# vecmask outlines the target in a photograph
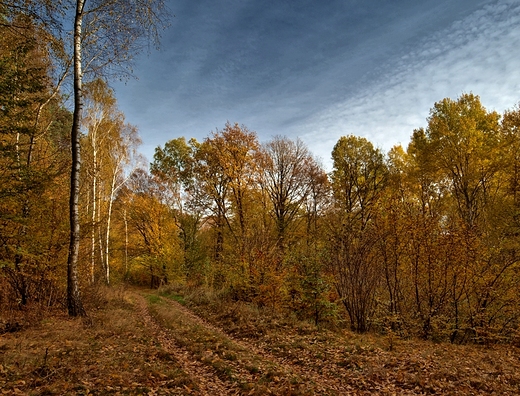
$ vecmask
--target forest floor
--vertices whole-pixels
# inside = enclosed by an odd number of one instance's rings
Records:
[[[286,318],[274,316],[268,319],[256,310],[239,303],[229,303],[221,309],[215,309],[215,304],[187,304],[184,298],[176,294],[134,289],[115,288],[102,291],[92,305],[86,318],[69,319],[63,312],[45,315],[43,320],[0,335],[0,395],[232,395],[452,395],[520,395],[520,351],[515,347],[500,345],[491,346],[455,345],[401,339],[389,336],[357,335],[347,331],[331,331]]]

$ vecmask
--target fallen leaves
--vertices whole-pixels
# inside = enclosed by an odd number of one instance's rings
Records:
[[[160,297],[144,299],[135,290],[127,293],[125,304],[107,304],[93,315],[92,326],[85,327],[80,321],[58,315],[48,319],[38,327],[2,335],[0,342],[0,395],[38,394],[187,395],[222,395],[231,394],[254,395],[349,395],[380,394],[384,395],[459,394],[485,395],[490,394],[512,395],[520,393],[520,365],[518,349],[498,345],[493,348],[440,344],[410,340],[394,339],[390,349],[386,338],[373,335],[358,335],[347,332],[321,330],[276,318],[276,325],[270,326],[269,317],[259,311],[258,318],[245,312],[239,313],[247,323],[229,317],[229,313],[220,315],[214,306],[197,306],[197,316],[184,305]]]

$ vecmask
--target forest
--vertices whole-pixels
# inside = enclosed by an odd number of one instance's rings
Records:
[[[412,131],[409,143],[384,153],[366,138],[346,133],[331,150],[332,170],[328,173],[300,138],[292,139],[281,134],[263,143],[247,126],[229,122],[200,141],[187,137],[174,137],[157,148],[150,165],[139,155],[139,130],[127,122],[105,77],[94,73],[84,82],[78,139],[81,153],[78,193],[79,242],[77,273],[82,298],[87,296],[93,285],[126,283],[154,288],[177,284],[190,289],[210,290],[226,301],[240,301],[324,326],[340,324],[358,333],[371,331],[455,343],[518,343],[520,291],[519,251],[520,213],[520,108],[514,105],[502,114],[485,109],[477,95],[468,93],[434,102],[425,126]],[[75,118],[71,105],[70,68],[65,49],[47,27],[26,14],[13,14],[0,2],[0,306],[2,312],[12,312],[29,306],[66,307],[70,245],[71,132]]]

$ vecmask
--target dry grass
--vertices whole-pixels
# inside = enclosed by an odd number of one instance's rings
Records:
[[[406,395],[432,394],[445,395],[520,395],[520,353],[516,347],[499,345],[491,347],[468,345],[452,345],[401,339],[395,336],[358,335],[347,331],[319,329],[311,324],[246,304],[219,300],[217,296],[199,291],[172,289],[155,292],[113,288],[95,290],[87,303],[90,317],[81,319],[70,319],[65,314],[45,312],[45,318],[28,315],[20,331],[0,335],[0,394],[56,395],[71,394],[145,394],[210,394],[208,384],[212,383],[224,390],[218,394],[333,395],[393,394]]]
[[[303,381],[298,375],[284,368],[281,364],[259,354],[252,350],[250,345],[238,342],[220,329],[209,325],[181,306],[171,302],[179,299],[173,297],[169,302],[166,298],[157,299],[152,296],[148,296],[153,317],[163,326],[169,330],[169,334],[176,343],[186,349],[193,357],[211,368],[220,379],[227,382],[234,383],[239,392],[254,395],[274,394],[287,395],[312,394],[308,387],[299,386]]]
[[[212,324],[224,329],[238,339],[255,347],[276,359],[284,361],[287,367],[296,366],[326,383],[332,377],[342,390],[332,394],[447,394],[520,395],[520,349],[509,345],[494,345],[490,346],[441,344],[411,339],[402,339],[394,334],[383,336],[371,334],[360,335],[347,331],[319,329],[307,322],[296,321],[294,317],[284,316],[241,303],[220,302],[213,294],[200,297],[201,292],[191,292],[184,295],[185,303]],[[182,289],[175,292],[182,293]]]
[[[158,394],[189,394],[185,389],[190,387],[191,381],[161,348],[137,315],[133,305],[126,301],[121,290],[100,290],[95,303],[99,308],[95,309],[91,306],[89,310],[90,317],[86,318],[70,319],[62,313],[50,316],[38,325],[17,332],[3,334],[0,339],[0,389],[7,394],[51,395],[99,393],[104,394],[145,394],[163,389]]]

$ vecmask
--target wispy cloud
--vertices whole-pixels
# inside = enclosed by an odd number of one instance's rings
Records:
[[[427,38],[415,49],[407,52],[397,62],[381,65],[381,75],[356,94],[316,115],[305,126],[304,140],[327,162],[333,146],[341,135],[352,134],[366,137],[376,145],[386,150],[399,143],[406,146],[414,128],[425,126],[429,110],[435,102],[447,97],[455,98],[464,92],[479,94],[484,105],[490,110],[502,111],[513,106],[520,98],[520,3],[510,0],[493,3],[452,24],[448,29],[436,33]]]
[[[172,7],[176,16],[159,52],[141,60],[135,69],[140,80],[116,86],[119,102],[129,121],[139,127],[144,142],[143,153],[151,159],[155,147],[177,136],[204,138],[212,130],[223,127],[226,121],[243,123],[258,133],[261,140],[266,141],[276,134],[303,138],[311,150],[330,167],[330,152],[341,135],[352,134],[364,136],[385,150],[397,143],[407,144],[413,129],[425,125],[429,110],[436,101],[471,91],[481,96],[484,106],[500,111],[513,106],[518,99],[520,79],[520,4],[515,0],[397,0],[390,2],[367,0],[316,2],[298,2],[222,0],[175,1]]]

